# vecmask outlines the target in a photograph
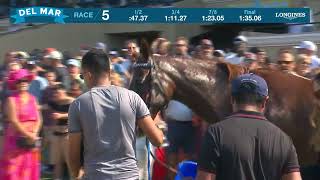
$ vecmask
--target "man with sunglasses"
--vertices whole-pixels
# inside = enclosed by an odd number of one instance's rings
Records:
[[[30,74],[31,74],[35,77],[34,78],[31,82],[29,88],[29,92],[36,97],[37,101],[41,103],[42,98],[44,90],[46,89],[48,85],[48,81],[44,78],[38,75],[38,66],[36,62],[37,61],[27,61],[27,65],[26,66]]]
[[[70,164],[72,175],[75,179],[81,178],[80,168],[81,146],[81,142],[83,142],[84,154],[84,175],[83,179],[118,179],[137,180],[139,177],[139,171],[137,164],[135,148],[136,136],[136,125],[141,129],[153,145],[160,146],[163,141],[163,134],[161,130],[157,128],[146,105],[137,93],[124,88],[112,85],[110,81],[110,63],[108,55],[101,51],[92,50],[84,55],[81,66],[83,78],[89,90],[80,96],[70,105],[69,113],[69,150]]]
[[[277,62],[278,64],[278,68],[282,71],[286,73],[297,75],[296,71],[295,73],[296,64],[293,53],[292,52],[290,49],[280,49],[279,53],[278,54],[278,58]]]

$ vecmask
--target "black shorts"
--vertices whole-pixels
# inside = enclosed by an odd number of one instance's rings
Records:
[[[180,121],[168,120],[167,123],[168,127],[168,131],[167,136],[170,146],[166,149],[170,153],[178,153],[181,148],[185,154],[186,153],[191,154],[195,152],[195,147],[196,129],[192,124],[191,120],[186,122]]]

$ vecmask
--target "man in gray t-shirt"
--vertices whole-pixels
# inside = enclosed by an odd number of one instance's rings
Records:
[[[136,124],[140,127],[154,145],[159,146],[163,140],[163,135],[161,130],[156,127],[151,117],[148,109],[142,99],[134,92],[123,88],[111,85],[109,80],[110,72],[108,57],[104,52],[92,50],[88,52],[83,58],[82,62],[83,76],[86,83],[91,89],[76,99],[71,105],[69,109],[69,131],[70,135],[69,140],[69,153],[71,165],[72,176],[79,179],[80,161],[80,154],[81,140],[83,141],[84,151],[84,175],[83,179],[97,180],[114,179],[137,180],[139,176],[135,154]]]

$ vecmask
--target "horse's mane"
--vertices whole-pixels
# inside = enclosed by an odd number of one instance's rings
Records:
[[[248,68],[238,65],[231,64],[223,61],[219,61],[218,63],[217,61],[217,67],[220,68],[228,74],[228,80],[230,81],[238,76],[242,74],[248,73],[249,72]]]
[[[221,61],[216,61],[204,59],[195,58],[189,59],[182,59],[171,57],[155,57],[156,61],[160,62],[161,61],[165,61],[171,64],[171,62],[174,64],[179,64],[183,66],[182,68],[204,68],[209,71],[212,70],[213,72],[214,68],[216,68],[221,71],[225,73],[227,75],[228,81],[230,81],[242,74],[248,73],[250,72],[254,73],[268,75],[266,76],[279,77],[285,76],[288,78],[293,80],[294,81],[310,81],[310,79],[297,75],[285,73],[280,70],[271,68],[267,66],[256,69],[252,71],[249,71],[249,69],[243,66],[227,63],[229,62]]]

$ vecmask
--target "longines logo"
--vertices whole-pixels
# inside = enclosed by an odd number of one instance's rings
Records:
[[[275,16],[277,18],[283,18],[289,20],[293,20],[298,18],[302,18],[306,17],[306,13],[276,13]]]

